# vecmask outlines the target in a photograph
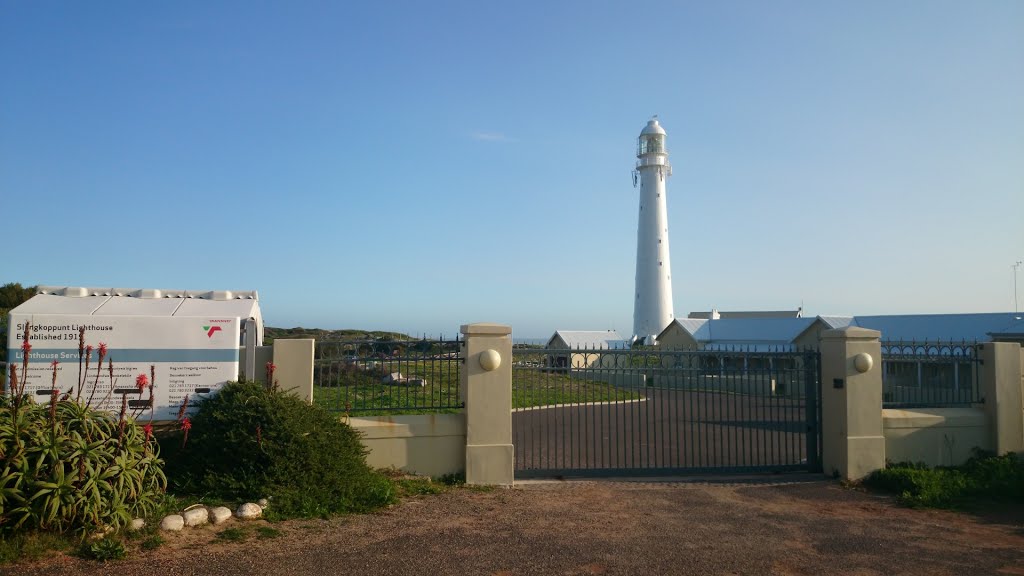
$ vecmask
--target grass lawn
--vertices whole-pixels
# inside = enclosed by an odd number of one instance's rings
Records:
[[[580,378],[568,373],[547,373],[534,369],[513,369],[513,387],[512,394],[513,408],[525,408],[563,404],[617,401],[637,399],[643,396],[633,389],[617,387],[604,382]]]
[[[328,409],[357,416],[437,413],[454,413],[461,410],[458,390],[460,362],[445,361],[410,361],[380,362],[371,369],[346,368],[338,364],[319,366],[317,384],[314,388],[314,402]],[[545,372],[536,368],[513,368],[513,382],[512,399],[513,409],[562,404],[616,401],[640,398],[640,394],[633,390],[613,386],[603,382],[584,379],[570,373]],[[385,376],[396,372],[407,378],[422,380],[423,384],[388,384],[381,382]]]

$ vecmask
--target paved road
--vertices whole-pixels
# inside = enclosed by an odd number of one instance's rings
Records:
[[[219,542],[211,527],[193,529],[182,535],[171,535],[163,548],[151,553],[136,552],[132,560],[102,565],[68,558],[34,566],[0,567],[0,573],[33,576],[116,574],[120,576],[213,574],[221,576],[258,575],[328,576],[338,574],[373,575],[678,575],[833,575],[837,576],[926,575],[1024,575],[1024,510],[976,516],[940,511],[918,511],[895,507],[888,500],[855,492],[825,481],[770,484],[740,483],[730,479],[731,484],[634,483],[601,481],[536,484],[485,493],[462,490],[408,501],[377,514],[331,520],[277,524],[283,537],[237,544]]]
[[[747,468],[782,469],[801,466],[806,458],[806,415],[803,401],[778,397],[661,389],[644,389],[645,400],[639,402],[587,405],[522,411],[513,414],[513,440],[516,452],[516,467],[519,477],[580,471],[591,472],[613,469],[692,469],[706,470]]]

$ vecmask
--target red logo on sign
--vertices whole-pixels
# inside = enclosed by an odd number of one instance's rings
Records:
[[[208,338],[212,338],[213,334],[223,329],[219,326],[214,325],[212,326],[206,326],[202,327],[207,331]]]

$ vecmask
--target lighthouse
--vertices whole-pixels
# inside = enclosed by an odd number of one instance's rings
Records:
[[[655,115],[642,130],[638,140],[636,169],[633,173],[634,187],[639,186],[639,210],[637,234],[637,250],[634,307],[633,339],[651,345],[655,343],[656,336],[674,320],[672,294],[666,195],[666,181],[672,172],[665,143],[666,134]]]

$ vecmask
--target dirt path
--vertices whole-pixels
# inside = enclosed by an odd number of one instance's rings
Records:
[[[219,574],[286,574],[323,576],[333,574],[470,574],[501,575],[672,574],[885,575],[1024,574],[1024,516],[1019,509],[981,516],[938,511],[916,511],[896,507],[887,499],[847,490],[831,482],[761,483],[576,482],[525,484],[514,489],[485,492],[462,490],[407,501],[378,514],[323,521],[276,523],[283,536],[270,540],[251,539],[244,543],[221,543],[209,527],[169,537],[169,544],[151,553],[136,552],[130,560],[104,565],[64,557],[29,566],[2,567],[0,572],[15,574]]]

